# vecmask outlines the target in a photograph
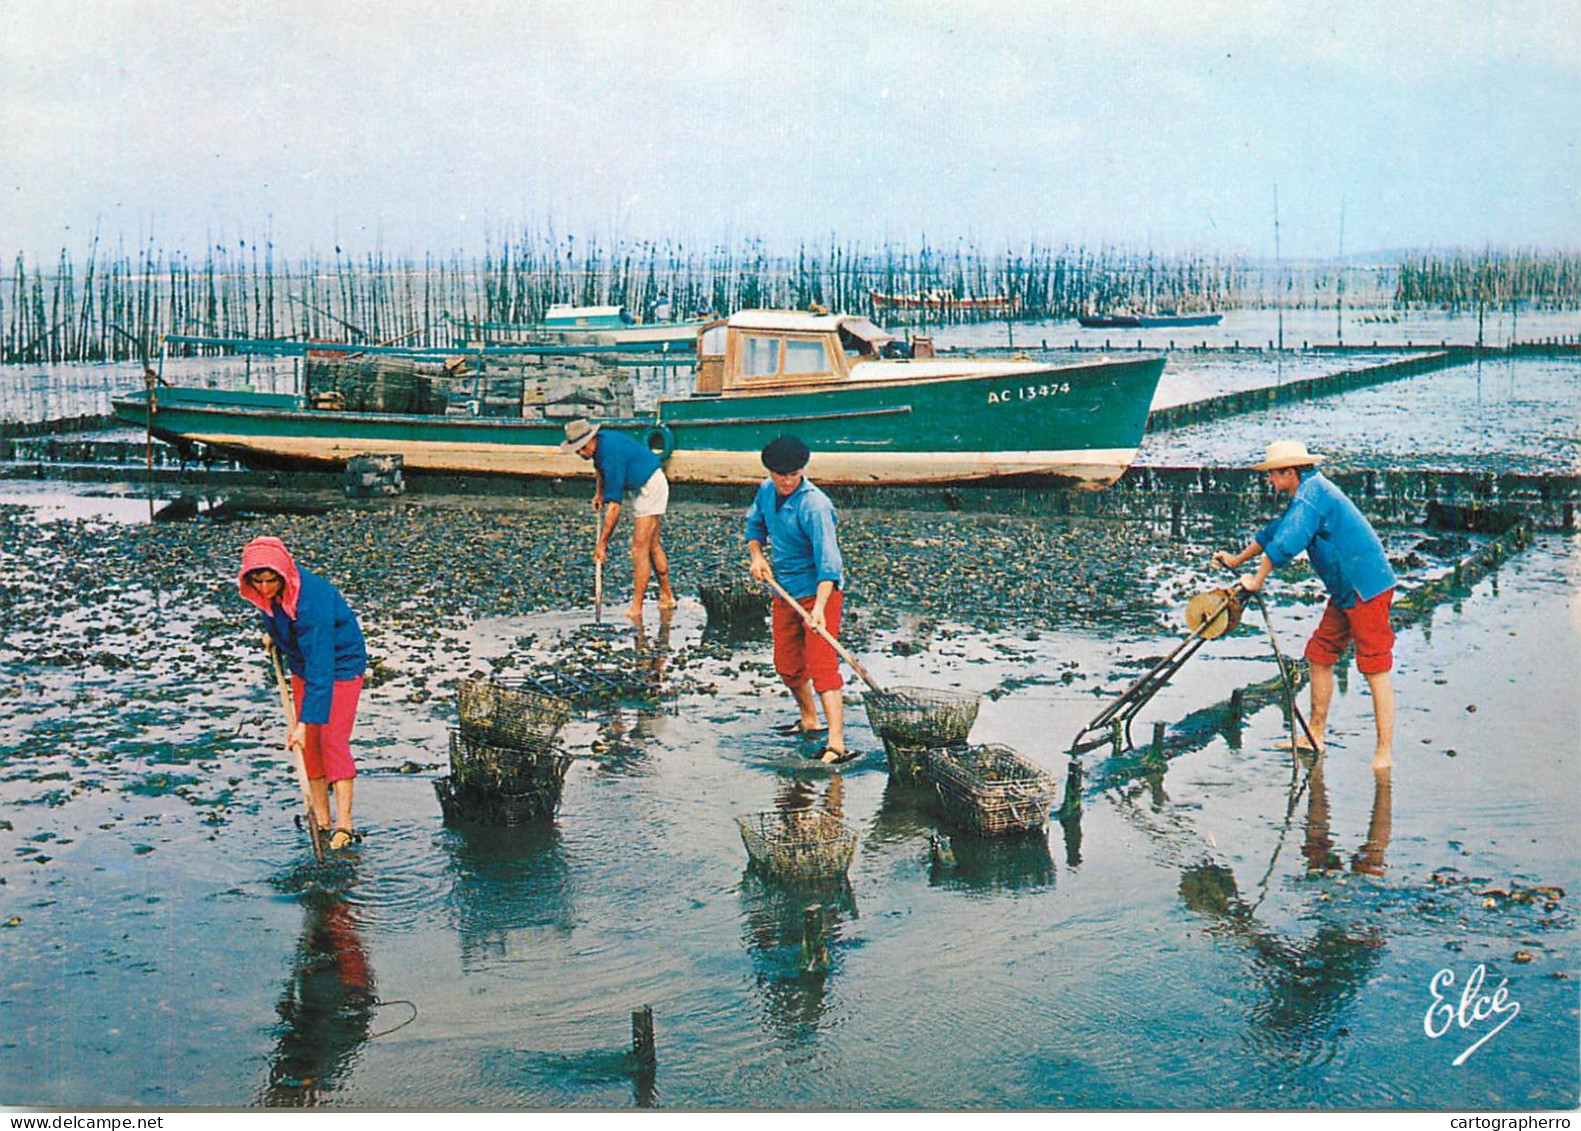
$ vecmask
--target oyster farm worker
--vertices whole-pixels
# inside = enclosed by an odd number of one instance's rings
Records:
[[[603,515],[593,558],[600,563],[606,560],[608,544],[624,504],[632,508],[634,527],[631,547],[633,563],[633,599],[626,616],[634,621],[640,619],[650,577],[657,577],[659,609],[675,609],[677,602],[671,586],[668,560],[660,539],[660,521],[667,509],[670,488],[657,454],[632,438],[581,418],[566,424],[563,448],[595,463],[594,507]]]
[[[288,742],[301,750],[307,773],[315,818],[321,827],[330,828],[329,795],[333,790],[335,809],[330,848],[343,849],[355,838],[352,820],[353,786],[356,770],[349,746],[367,663],[366,645],[356,616],[338,590],[326,580],[295,563],[281,539],[261,536],[244,547],[238,583],[241,596],[261,609],[267,644],[280,652],[290,670],[297,721]]]
[[[1321,749],[1335,684],[1334,668],[1347,646],[1354,640],[1357,666],[1369,683],[1375,716],[1376,742],[1372,766],[1378,770],[1391,768],[1395,702],[1391,676],[1394,636],[1389,613],[1397,580],[1375,530],[1354,503],[1315,467],[1324,458],[1310,453],[1300,441],[1277,441],[1267,445],[1264,460],[1253,467],[1266,472],[1275,491],[1292,497],[1284,514],[1267,526],[1240,552],[1217,551],[1212,562],[1235,569],[1261,554],[1256,572],[1240,579],[1248,592],[1258,591],[1271,572],[1305,551],[1329,596],[1321,621],[1305,648],[1311,676],[1310,732]]]
[[[781,435],[764,447],[760,457],[770,477],[761,484],[747,514],[745,536],[750,557],[749,572],[760,582],[772,577],[832,637],[838,639],[843,599],[843,563],[836,536],[836,513],[828,496],[803,475],[811,454],[801,439]],[[844,742],[842,680],[837,652],[777,594],[772,604],[772,632],[775,669],[797,703],[799,719],[782,730],[805,737],[819,733],[817,707],[822,703],[828,738],[819,758],[828,764],[846,762],[852,757]],[[769,545],[774,557],[772,569],[763,549]]]

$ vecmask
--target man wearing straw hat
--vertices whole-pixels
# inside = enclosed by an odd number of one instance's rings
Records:
[[[1256,572],[1240,579],[1247,592],[1257,591],[1272,572],[1304,551],[1330,596],[1321,621],[1305,648],[1311,676],[1310,732],[1320,751],[1334,688],[1334,668],[1347,645],[1354,639],[1358,668],[1368,681],[1373,700],[1376,727],[1375,770],[1391,768],[1395,702],[1391,678],[1394,636],[1389,611],[1397,581],[1376,532],[1361,511],[1316,468],[1323,457],[1309,453],[1304,442],[1283,440],[1267,444],[1264,460],[1253,467],[1266,473],[1274,490],[1292,497],[1286,513],[1263,529],[1240,553],[1215,552],[1212,563],[1234,569],[1261,554]]]
[[[771,476],[761,484],[747,515],[745,535],[749,552],[751,576],[762,583],[772,577],[807,613],[806,619],[776,594],[771,608],[775,668],[799,708],[799,721],[777,730],[807,738],[819,733],[817,707],[821,701],[827,725],[827,741],[817,757],[827,764],[848,762],[854,755],[844,745],[842,681],[836,649],[816,631],[820,627],[837,640],[843,604],[843,562],[836,538],[836,514],[829,497],[804,477],[810,450],[799,438],[781,435],[762,448],[761,460]],[[765,542],[772,546],[774,561],[772,568],[764,553]]]
[[[623,505],[631,505],[634,518],[632,545],[634,593],[627,618],[640,621],[650,576],[657,576],[659,609],[675,609],[677,602],[671,586],[668,560],[660,540],[660,520],[667,510],[669,487],[658,456],[640,442],[616,431],[602,432],[602,425],[578,418],[566,424],[562,450],[575,452],[583,459],[593,461],[595,470],[594,508],[602,513],[593,559],[600,564],[606,560],[608,544]]]

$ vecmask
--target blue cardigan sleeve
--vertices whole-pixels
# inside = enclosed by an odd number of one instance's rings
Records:
[[[1321,517],[1316,507],[1306,500],[1296,497],[1281,518],[1264,529],[1258,538],[1266,554],[1275,566],[1282,566],[1308,548],[1319,529]]]
[[[768,534],[767,523],[760,505],[761,499],[761,489],[753,501],[747,513],[745,527],[745,541],[757,541],[761,544],[768,542]]]
[[[810,539],[818,582],[831,581],[838,585],[843,581],[843,560],[836,537],[836,520],[833,508],[827,505],[809,509],[804,518],[804,528]]]
[[[335,641],[333,604],[327,593],[321,593],[304,585],[299,599],[295,629],[298,647],[303,657],[303,676],[305,687],[299,722],[320,725],[329,722],[335,679]]]

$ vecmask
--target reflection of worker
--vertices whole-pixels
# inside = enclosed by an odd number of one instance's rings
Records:
[[[775,668],[796,701],[800,716],[795,728],[803,736],[818,732],[817,706],[821,700],[828,729],[827,744],[818,756],[826,763],[843,763],[855,756],[846,749],[843,731],[843,682],[835,649],[814,628],[821,628],[837,640],[842,608],[843,563],[836,537],[836,513],[828,497],[804,476],[810,450],[799,438],[781,435],[763,448],[760,458],[771,476],[761,484],[748,513],[745,533],[750,557],[749,572],[760,582],[772,576],[808,614],[807,621],[776,594],[771,610]],[[775,561],[772,569],[764,553],[765,542],[772,546]]]
[[[293,972],[277,1010],[281,1020],[267,1087],[260,1101],[267,1106],[317,1106],[337,1085],[359,1047],[368,1039],[375,999],[373,975],[350,908],[342,899],[317,893],[305,897],[306,923],[297,950]]]
[[[1330,596],[1322,619],[1304,651],[1311,670],[1311,705],[1309,730],[1320,751],[1334,688],[1334,668],[1346,647],[1354,638],[1358,668],[1366,678],[1372,693],[1377,735],[1373,768],[1391,767],[1395,698],[1390,674],[1394,636],[1389,613],[1396,580],[1379,538],[1362,512],[1330,481],[1314,468],[1323,458],[1309,453],[1304,442],[1278,441],[1267,445],[1265,460],[1254,467],[1267,473],[1272,488],[1293,498],[1283,516],[1268,525],[1238,555],[1220,550],[1213,555],[1213,563],[1235,568],[1262,554],[1256,573],[1241,578],[1241,586],[1251,593],[1259,589],[1273,570],[1305,551]],[[1298,745],[1307,746],[1304,737],[1297,737]]]
[[[673,609],[678,603],[671,587],[668,560],[660,539],[660,521],[667,509],[669,486],[658,455],[632,438],[581,418],[566,424],[563,448],[595,463],[595,506],[603,515],[594,554],[595,561],[602,563],[607,557],[607,545],[615,527],[623,504],[631,505],[634,518],[632,545],[634,593],[627,617],[639,621],[650,577],[657,577],[659,609]]]
[[[1320,754],[1310,773],[1308,781],[1309,794],[1303,852],[1310,869],[1332,871],[1342,868],[1341,859],[1335,851],[1331,830],[1330,809]],[[1392,832],[1392,771],[1386,768],[1374,771],[1375,785],[1372,808],[1366,840],[1350,861],[1352,872],[1382,876],[1386,868],[1386,855]]]

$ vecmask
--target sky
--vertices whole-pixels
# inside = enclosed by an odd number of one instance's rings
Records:
[[[1104,246],[1178,254],[1274,255],[1276,203],[1281,255],[1298,258],[1408,248],[1577,248],[1581,231],[1580,0],[1077,0],[676,0],[422,0],[6,0],[0,33],[0,257],[80,255],[92,241],[200,253],[209,244],[268,239],[282,252],[474,253],[522,231],[590,239],[727,244],[947,247]]]

